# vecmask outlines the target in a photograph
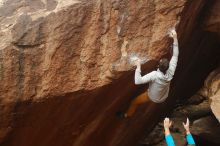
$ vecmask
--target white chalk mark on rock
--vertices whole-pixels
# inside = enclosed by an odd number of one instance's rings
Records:
[[[128,60],[131,65],[135,65],[135,61],[138,60],[142,61],[141,62],[141,64],[145,64],[148,60],[149,62],[149,57],[146,55],[145,57],[141,57],[138,53],[133,53],[129,55],[129,60]]]
[[[121,50],[122,57],[127,57],[127,53],[126,48],[128,43],[129,42],[125,40],[122,45]]]

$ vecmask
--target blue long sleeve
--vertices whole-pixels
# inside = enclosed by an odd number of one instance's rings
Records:
[[[188,145],[195,145],[195,142],[191,134],[187,134],[186,138],[187,140]]]
[[[173,138],[170,134],[166,136],[165,137],[165,141],[166,139],[167,146],[175,146]]]

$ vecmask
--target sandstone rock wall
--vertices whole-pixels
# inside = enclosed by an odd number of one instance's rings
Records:
[[[219,14],[220,10],[220,2],[216,0],[215,1],[211,1],[209,2],[213,4],[212,5],[208,12],[207,13],[205,22],[204,23],[204,27],[203,25],[204,29],[205,29],[212,32],[218,32],[220,35],[220,12]]]
[[[157,1],[143,1],[139,2],[131,1],[122,1],[100,0],[102,1],[88,0],[75,1],[69,0],[25,1],[19,1],[5,0],[1,1],[0,14],[0,19],[1,23],[0,40],[1,48],[0,52],[1,58],[1,80],[0,84],[1,100],[1,114],[3,126],[0,131],[2,139],[14,128],[16,122],[17,108],[21,102],[29,102],[32,104],[46,101],[48,97],[53,98],[63,98],[57,96],[62,96],[68,93],[73,93],[78,91],[93,90],[100,88],[111,83],[115,79],[120,77],[120,72],[130,70],[133,68],[126,64],[121,64],[122,52],[121,48],[124,40],[128,41],[129,45],[126,51],[128,54],[137,52],[149,56],[149,59],[154,59],[158,60],[161,56],[166,54],[169,45],[167,35],[167,29],[179,22],[179,15],[184,7],[185,1],[176,1],[174,6],[173,2],[163,3]]]
[[[145,86],[135,86],[133,82],[133,68],[128,62],[129,55],[136,53],[150,61],[143,65],[143,72],[147,72],[155,68],[157,61],[163,56],[169,56],[171,41],[167,35],[167,30],[175,25],[178,29],[178,35],[180,40],[180,48],[190,54],[183,44],[188,40],[205,5],[205,0],[189,1],[185,0],[165,1],[150,0],[146,1],[112,0],[32,0],[0,0],[0,6],[0,96],[0,142],[5,146],[47,146],[51,145],[58,146],[86,146],[90,145],[121,146],[135,145],[146,126],[149,131],[163,112],[167,103],[160,105],[150,104],[142,106],[134,118],[127,121],[121,121],[115,117],[115,112],[126,109],[131,99],[142,91]],[[129,42],[127,48],[122,48],[125,40]],[[174,103],[174,97],[168,103]],[[179,78],[184,76],[180,74]]]
[[[218,68],[211,73],[210,74],[206,80],[204,86],[200,91],[199,93],[205,97],[206,97],[210,99],[210,105],[213,112],[216,117],[219,121],[220,123],[220,108],[219,110],[220,104],[220,90],[219,92],[220,86],[220,68]]]
[[[125,39],[129,41],[129,45],[126,51],[128,54],[137,52],[149,56],[149,59],[158,59],[167,52],[168,43],[167,32],[168,28],[178,23],[178,15],[184,6],[185,1],[181,1],[174,3],[163,3],[155,1],[140,2],[138,3],[130,1],[69,1],[71,0],[59,1],[52,0],[50,1],[17,1],[12,3],[11,1],[5,1],[1,8],[1,34],[2,74],[2,94],[7,95],[7,99],[13,101],[16,95],[20,99],[35,99],[50,96],[60,95],[71,92],[82,90],[91,90],[102,86],[111,83],[111,78],[115,77],[113,65],[114,66],[121,57],[121,48],[122,44]],[[126,68],[121,66],[122,72],[132,68],[130,67]]]

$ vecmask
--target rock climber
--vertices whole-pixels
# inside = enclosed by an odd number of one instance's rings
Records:
[[[173,54],[171,59],[170,62],[166,58],[162,58],[159,62],[159,63],[157,71],[153,71],[143,76],[141,76],[141,63],[140,59],[135,59],[135,64],[137,67],[135,71],[135,76],[134,80],[136,85],[149,83],[149,87],[147,93],[144,93],[138,96],[134,99],[132,101],[126,113],[122,113],[121,112],[120,117],[127,118],[125,117],[130,117],[135,113],[137,106],[150,100],[156,103],[160,103],[165,101],[168,96],[169,91],[170,83],[173,77],[177,64],[179,52],[177,34],[175,30],[176,29],[172,29],[169,34],[169,36],[173,38]]]
[[[175,146],[175,144],[173,138],[170,133],[170,128],[172,124],[172,121],[169,120],[169,118],[165,118],[164,121],[164,122],[165,138],[167,146]],[[186,146],[195,146],[195,142],[190,132],[189,125],[189,120],[188,117],[186,123],[183,123],[183,126],[186,131],[186,137],[187,143],[188,145]]]

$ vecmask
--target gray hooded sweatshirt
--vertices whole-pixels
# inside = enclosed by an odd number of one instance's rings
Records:
[[[157,71],[153,71],[143,76],[141,76],[141,71],[140,69],[136,69],[135,72],[135,83],[136,85],[149,83],[148,94],[149,98],[154,102],[159,103],[163,102],[168,96],[170,85],[170,83],[173,77],[174,73],[176,69],[178,58],[179,52],[178,43],[174,44],[173,45],[173,55],[170,61],[168,71],[167,69],[166,74],[162,73],[158,68]]]

